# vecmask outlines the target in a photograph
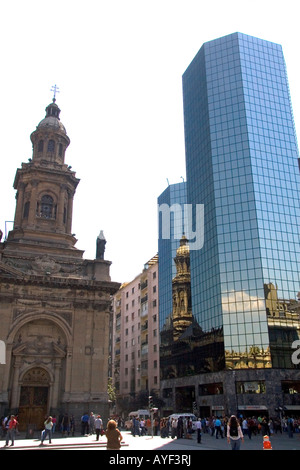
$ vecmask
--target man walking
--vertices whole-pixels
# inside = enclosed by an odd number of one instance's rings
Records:
[[[18,424],[17,420],[16,420],[14,415],[11,415],[10,419],[8,423],[7,434],[6,438],[6,442],[5,446],[8,446],[10,440],[12,441],[11,446],[14,446],[14,442],[15,438],[16,428]]]
[[[217,417],[215,421],[216,437],[217,440],[218,438],[218,434],[222,435],[221,436],[222,439],[223,437],[223,433],[221,427],[222,424],[220,419]]]
[[[201,431],[202,429],[201,420],[199,417],[197,421],[196,421],[197,437],[197,443],[201,443]]]

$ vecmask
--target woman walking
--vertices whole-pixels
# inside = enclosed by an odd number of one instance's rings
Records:
[[[231,449],[234,450],[240,450],[241,441],[242,442],[244,442],[244,438],[242,430],[238,421],[235,415],[232,415],[227,425],[227,440],[231,445]]]

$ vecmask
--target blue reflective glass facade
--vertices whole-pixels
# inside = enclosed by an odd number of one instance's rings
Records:
[[[158,225],[159,229],[158,238],[159,272],[159,309],[160,331],[164,325],[166,320],[172,312],[172,280],[176,273],[176,269],[174,260],[181,236],[184,230],[184,221],[182,217],[182,228],[179,234],[174,234],[174,213],[170,210],[169,214],[165,214],[170,216],[170,229],[168,238],[163,238],[162,228],[163,218],[163,213],[159,211],[159,208],[166,204],[170,209],[176,205],[180,205],[183,214],[183,208],[187,201],[186,186],[186,182],[182,182],[175,184],[169,185],[165,190],[158,198]]]
[[[187,201],[191,204],[205,204],[204,247],[200,250],[191,251],[191,273],[193,314],[205,332],[217,328],[223,329],[226,364],[228,368],[241,367],[291,367],[290,358],[291,342],[299,337],[298,312],[292,309],[300,289],[299,222],[297,216],[300,212],[298,153],[285,64],[281,45],[237,33],[204,44],[183,75],[183,87],[187,185]]]

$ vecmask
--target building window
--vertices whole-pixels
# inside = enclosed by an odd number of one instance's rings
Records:
[[[237,393],[242,394],[260,394],[265,393],[266,389],[265,388],[265,382],[263,381],[247,381],[243,382],[237,382],[236,385],[236,389]]]
[[[281,383],[282,391],[283,393],[288,394],[299,394],[300,392],[300,381],[282,381]]]
[[[40,204],[38,204],[37,211],[39,216],[43,218],[49,219],[57,217],[56,216],[56,208],[54,204],[54,201],[52,197],[48,195],[43,195],[45,196],[42,196]]]
[[[59,156],[62,156],[63,154],[63,147],[61,143],[59,145]]]
[[[44,145],[44,141],[42,140],[41,139],[38,143],[38,152],[43,152]]]
[[[49,140],[48,145],[47,151],[50,152],[54,152],[55,147],[55,143],[54,140]]]
[[[214,395],[223,394],[223,384],[221,383],[210,383],[212,384],[207,384],[199,385],[198,392],[200,396],[210,395]]]
[[[24,206],[23,217],[25,219],[27,219],[29,215],[29,211],[30,203],[31,202],[27,201]]]

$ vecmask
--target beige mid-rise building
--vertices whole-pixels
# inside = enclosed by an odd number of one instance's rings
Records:
[[[143,271],[130,282],[122,284],[118,292],[114,295],[113,356],[113,374],[117,397],[117,412],[122,411],[122,403],[129,403],[131,399],[136,398],[140,392],[154,392],[159,393],[160,386],[159,381],[159,334],[158,301],[158,257],[155,256],[145,264]]]

